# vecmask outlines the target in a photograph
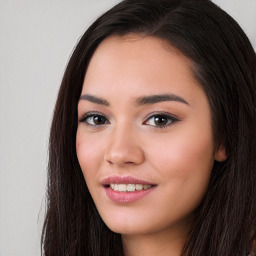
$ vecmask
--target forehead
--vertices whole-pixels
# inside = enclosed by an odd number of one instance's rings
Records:
[[[112,95],[121,95],[125,97],[141,95],[165,93],[175,93],[178,95],[182,93],[188,94],[197,87],[200,87],[195,79],[191,68],[192,62],[175,48],[164,40],[154,37],[134,35],[128,35],[121,37],[110,37],[104,40],[97,48],[89,64],[85,77],[82,94],[89,93],[95,95],[107,96]]]
[[[155,65],[155,69],[161,64],[167,64],[171,69],[171,63],[168,58],[178,58],[182,65],[184,69],[189,69],[192,65],[192,61],[183,55],[180,51],[165,40],[155,37],[149,36],[145,36],[134,34],[129,34],[124,36],[113,36],[109,37],[102,41],[98,47],[93,55],[89,65],[89,69],[95,66],[99,67],[107,68],[106,64],[110,63],[119,65],[125,63],[130,64],[141,63],[145,63],[141,68],[146,67],[151,68]]]

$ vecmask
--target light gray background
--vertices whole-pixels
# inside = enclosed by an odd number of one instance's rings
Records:
[[[44,198],[46,183],[47,153],[47,143],[52,113],[59,85],[68,59],[72,50],[78,39],[93,20],[104,11],[119,1],[115,0],[25,0],[0,0],[0,256],[40,256],[40,236],[44,214]],[[237,20],[248,35],[256,50],[256,0],[214,0]]]

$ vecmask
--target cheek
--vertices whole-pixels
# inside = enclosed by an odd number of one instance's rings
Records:
[[[100,142],[101,140],[98,138],[94,138],[94,136],[86,136],[81,132],[78,130],[77,134],[76,143],[76,147],[77,157],[84,176],[87,182],[89,180],[94,180],[86,178],[88,177],[92,178],[91,177],[95,175],[99,169],[101,161],[99,160],[103,158],[102,146]]]
[[[193,171],[200,170],[203,172],[204,170],[208,170],[212,164],[213,158],[213,143],[212,138],[210,134],[196,136],[195,133],[182,133],[181,131],[180,135],[176,133],[172,136],[167,134],[167,137],[157,138],[157,140],[151,140],[147,148],[147,153],[154,162],[155,168],[164,170],[169,168],[178,174],[188,174]]]
[[[213,159],[212,142],[209,138],[194,139],[195,137],[183,137],[178,140],[173,142],[173,144],[169,146],[168,154],[165,154],[166,160],[167,162],[169,158],[171,163],[177,166],[177,173],[187,175],[199,172],[202,173],[209,170],[209,168],[212,164]]]
[[[153,149],[148,153],[152,157],[148,157],[153,161],[151,163],[158,172],[158,176],[161,181],[166,193],[172,196],[176,206],[180,205],[181,209],[187,204],[187,210],[191,210],[199,204],[207,188],[209,181],[214,160],[213,155],[213,143],[211,134],[198,134],[196,137],[197,132],[192,132],[178,134],[177,132],[171,139],[171,136],[162,140],[158,140]]]

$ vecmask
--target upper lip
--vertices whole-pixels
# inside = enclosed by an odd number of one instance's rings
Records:
[[[104,186],[112,184],[134,184],[151,185],[156,185],[151,182],[143,180],[130,176],[120,176],[114,175],[116,176],[109,176],[103,179],[101,183]]]

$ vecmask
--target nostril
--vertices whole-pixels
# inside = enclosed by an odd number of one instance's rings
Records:
[[[134,143],[126,144],[122,144],[120,143],[113,146],[106,151],[104,157],[104,161],[108,163],[108,164],[112,166],[115,165],[121,166],[128,165],[137,165],[143,163],[145,157],[144,154],[143,150],[137,145],[132,144]]]
[[[107,163],[111,165],[113,165],[113,162],[110,160],[106,160]]]
[[[134,162],[130,161],[128,161],[124,163],[128,164],[134,164]]]

